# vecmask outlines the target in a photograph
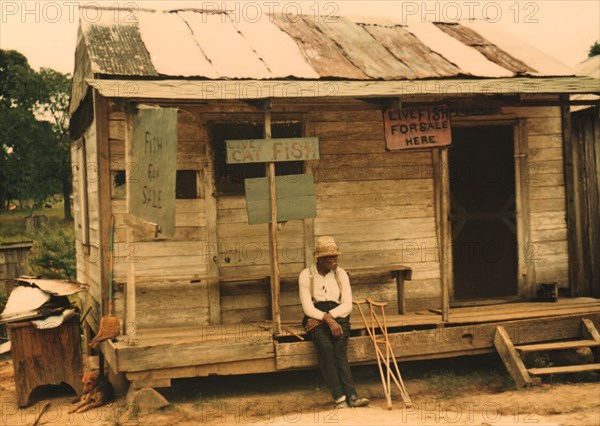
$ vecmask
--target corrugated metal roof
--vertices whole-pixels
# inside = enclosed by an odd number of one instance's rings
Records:
[[[91,24],[82,19],[82,28],[95,74],[118,76],[153,76],[193,77],[213,79],[284,79],[403,80],[467,76],[487,78],[512,77],[523,75],[551,76],[572,75],[568,68],[534,49],[524,49],[517,43],[501,40],[490,26],[481,26],[481,32],[471,24],[420,23],[413,25],[398,25],[388,20],[336,18],[316,21],[307,16],[291,18],[285,15],[264,15],[255,22],[235,20],[226,12],[213,12],[191,9],[172,11],[135,11],[135,22],[102,20]]]
[[[513,57],[484,38],[471,28],[460,25],[456,23],[435,23],[435,26],[464,44],[474,48],[488,59],[493,62],[517,74],[525,74],[537,71],[523,62]]]
[[[592,77],[592,78],[597,79],[597,83],[598,91],[600,91],[600,55],[595,55],[578,64],[575,68],[576,75]],[[597,107],[600,100],[600,96],[589,94],[585,94],[581,95],[572,95],[569,99],[579,101],[591,101],[595,102]],[[590,108],[594,105],[588,106],[572,106],[570,109],[571,112],[575,112]]]
[[[82,30],[90,56],[93,74],[127,75],[134,76],[158,76],[147,50],[140,36],[137,23],[126,23],[116,24],[114,20],[102,19],[96,22],[82,20]]]

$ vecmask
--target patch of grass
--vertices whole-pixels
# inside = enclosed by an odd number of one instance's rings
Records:
[[[537,354],[533,360],[533,366],[536,368],[546,368],[551,367],[555,364],[550,360],[550,356],[547,354]]]
[[[73,279],[75,275],[75,235],[73,222],[63,220],[63,205],[61,196],[50,197],[46,203],[47,207],[34,210],[24,210],[0,211],[0,243],[12,243],[30,241],[34,243],[33,249],[29,253],[28,259],[31,273],[40,275],[45,278],[66,278]],[[46,226],[33,233],[28,232],[26,226],[26,218],[32,216],[42,216],[43,214],[49,218]]]
[[[7,243],[27,241],[31,241],[34,236],[28,234],[26,229],[25,218],[31,215],[48,215],[48,227],[52,229],[58,228],[69,229],[73,229],[73,222],[69,221],[65,222],[63,218],[63,207],[62,200],[53,200],[50,208],[43,208],[31,211],[27,210],[0,211],[0,242]]]

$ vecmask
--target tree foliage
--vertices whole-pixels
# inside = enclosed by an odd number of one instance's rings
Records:
[[[73,279],[76,277],[75,250],[75,237],[72,230],[68,231],[58,226],[53,228],[46,228],[37,238],[34,245],[34,255],[31,259],[31,264],[33,267],[33,272],[49,279]]]
[[[12,201],[16,201],[24,208],[40,207],[48,196],[61,192],[69,204],[71,174],[68,132],[68,109],[70,86],[69,77],[53,70],[44,68],[37,72],[30,67],[25,56],[13,50],[0,50],[0,208],[6,208]],[[70,209],[65,209],[65,219],[70,219]]]
[[[598,55],[600,55],[600,44],[597,40],[590,48],[588,55],[588,57],[592,57]]]

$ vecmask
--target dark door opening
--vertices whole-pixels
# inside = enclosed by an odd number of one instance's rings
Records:
[[[452,242],[454,285],[454,300],[494,298],[516,296],[518,291],[517,272],[517,246],[513,128],[509,126],[484,126],[452,129],[453,146],[449,149],[449,168]]]

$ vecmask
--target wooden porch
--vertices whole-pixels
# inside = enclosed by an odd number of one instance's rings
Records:
[[[174,378],[235,374],[261,373],[317,367],[316,353],[311,342],[302,340],[294,334],[303,335],[298,324],[283,323],[282,335],[273,336],[273,324],[266,322],[238,323],[146,329],[137,330],[133,344],[123,341],[102,343],[102,351],[114,373],[124,373],[135,387],[168,387]],[[593,298],[565,298],[554,302],[521,302],[479,306],[451,308],[448,322],[443,322],[438,310],[427,310],[401,315],[387,315],[388,331],[398,362],[482,354],[496,352],[494,341],[497,327],[502,326],[515,345],[586,338],[581,321],[587,319],[600,329],[600,300]],[[376,361],[374,349],[358,313],[354,312],[349,350],[350,363],[372,363]]]

